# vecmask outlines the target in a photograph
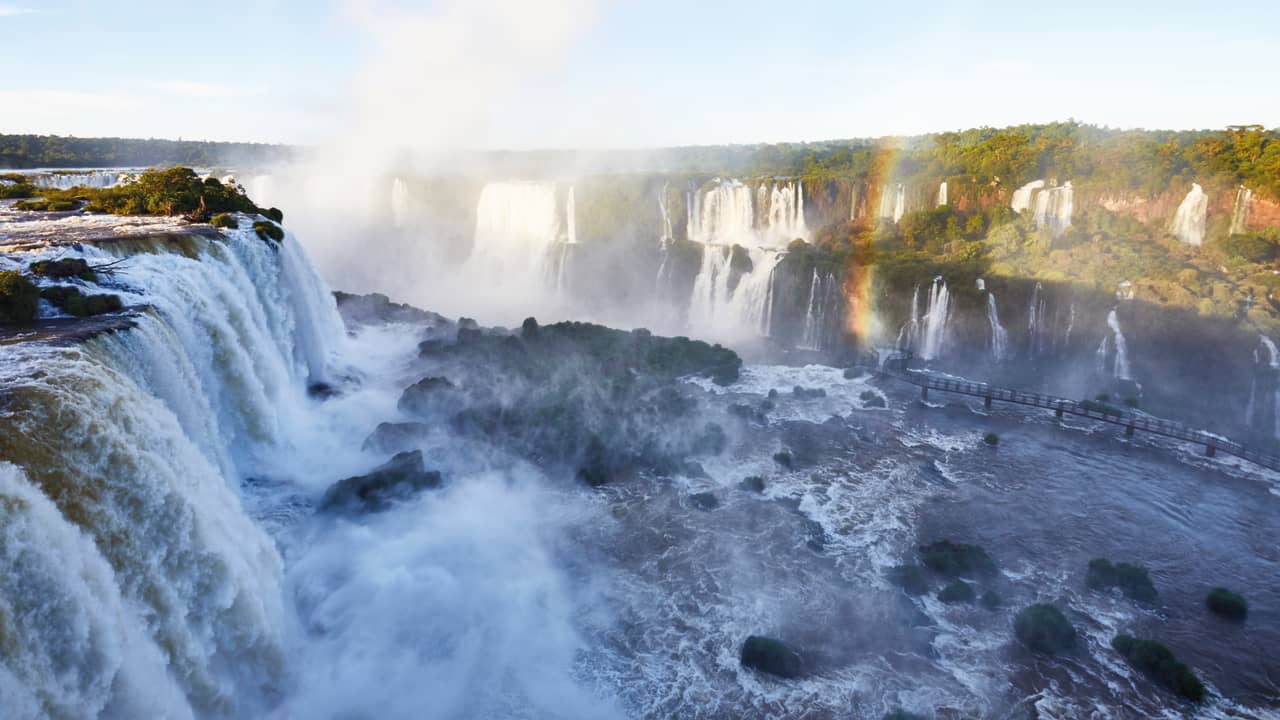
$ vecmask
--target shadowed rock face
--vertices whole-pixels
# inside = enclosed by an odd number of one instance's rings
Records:
[[[443,481],[440,472],[425,470],[421,450],[397,453],[391,460],[365,475],[348,478],[337,483],[326,492],[319,505],[319,510],[326,512],[378,512],[388,509],[393,502],[406,499],[423,490],[439,487]]]
[[[362,449],[386,453],[396,453],[403,452],[412,448],[415,442],[425,436],[429,430],[427,424],[415,422],[384,422],[379,424],[366,440]]]
[[[797,653],[778,640],[761,636],[749,636],[741,650],[740,661],[743,666],[785,678],[799,677],[802,673],[802,661]]]

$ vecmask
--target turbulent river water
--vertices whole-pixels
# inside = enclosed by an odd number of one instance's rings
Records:
[[[824,367],[747,366],[732,386],[694,380],[680,384],[701,412],[729,427],[729,449],[694,472],[664,477],[643,474],[593,490],[567,475],[435,425],[414,445],[447,482],[374,514],[316,512],[329,486],[387,460],[364,443],[377,423],[409,419],[397,405],[402,389],[438,369],[417,347],[440,329],[416,323],[353,323],[347,327],[294,237],[275,248],[242,228],[215,240],[156,241],[42,249],[9,256],[7,264],[70,254],[127,261],[112,289],[130,297],[135,326],[78,343],[36,338],[0,345],[0,587],[0,707],[6,717],[330,717],[334,718],[507,717],[877,718],[898,707],[929,717],[1232,717],[1274,717],[1280,695],[1279,476],[1227,459],[1204,459],[1197,449],[1023,410],[951,400],[927,404],[889,383]],[[885,577],[891,567],[913,559],[918,544],[945,538],[984,545],[998,564],[999,610],[908,597]],[[1108,645],[1117,631],[1162,639],[1207,682],[1213,697],[1199,708],[1183,704],[1127,666]],[[1012,638],[1013,615],[1033,601],[1059,605],[1084,638],[1077,650],[1054,658],[1033,655]],[[1084,570],[1094,556],[1148,566],[1160,596],[1150,605],[1086,588]],[[800,650],[812,672],[799,680],[779,680],[741,667],[737,653],[750,634],[774,635]],[[1216,584],[1232,587],[1251,601],[1247,624],[1226,624],[1203,611],[1204,593]],[[779,390],[765,419],[733,421],[731,405],[760,403]],[[306,391],[318,382],[341,388],[333,397]],[[764,478],[763,493],[739,486],[753,474]],[[796,396],[796,386],[825,391],[822,397]],[[985,432],[999,433],[998,448],[981,442]]]

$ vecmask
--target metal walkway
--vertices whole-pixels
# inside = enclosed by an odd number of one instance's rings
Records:
[[[1248,448],[1234,441],[1180,424],[1087,401],[1081,402],[1059,397],[937,376],[924,372],[912,372],[898,366],[905,365],[900,359],[892,359],[880,368],[861,368],[877,375],[887,377],[921,387],[921,399],[927,399],[930,390],[947,392],[983,398],[985,407],[991,408],[993,401],[1007,402],[1051,410],[1060,418],[1067,414],[1091,419],[1124,427],[1126,436],[1132,436],[1138,430],[1202,445],[1206,448],[1205,455],[1212,458],[1219,452],[1227,453],[1268,469],[1280,472],[1280,456]]]

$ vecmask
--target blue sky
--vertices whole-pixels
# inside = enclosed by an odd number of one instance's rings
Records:
[[[417,3],[367,0],[186,3],[70,0],[0,0],[0,131],[318,143],[353,131],[423,146],[517,147],[615,147],[800,140],[907,133],[1069,118],[1120,127],[1204,128],[1246,122],[1280,127],[1280,92],[1275,91],[1280,3],[1245,0],[1228,4],[1200,2],[873,2],[598,0],[442,0]]]

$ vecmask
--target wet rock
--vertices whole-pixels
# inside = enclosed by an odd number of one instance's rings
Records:
[[[885,714],[882,718],[882,720],[926,720],[923,716],[908,712],[904,710],[898,709]]]
[[[91,282],[96,281],[96,276],[86,260],[82,258],[62,258],[64,259],[38,261],[30,264],[29,269],[35,275],[52,279],[62,279],[77,278]]]
[[[31,322],[36,314],[40,292],[36,285],[20,272],[15,270],[0,271],[0,324]]]
[[[382,453],[397,453],[410,449],[429,432],[429,426],[423,423],[415,422],[384,422],[379,424],[364,442],[362,448],[367,451],[372,451]]]
[[[942,540],[919,548],[923,565],[936,572],[949,577],[970,576],[992,576],[996,571],[996,564],[981,546],[956,543],[946,540]]]
[[[348,324],[361,324],[365,325],[394,323],[411,324],[447,325],[448,321],[443,316],[405,304],[393,302],[386,295],[379,293],[360,295],[335,291],[334,296],[340,313]]]
[[[315,382],[308,385],[307,390],[309,396],[317,399],[326,400],[340,395],[339,390],[329,383],[323,382]]]
[[[720,455],[727,449],[728,439],[722,427],[715,423],[707,423],[704,427],[702,432],[694,441],[691,449],[695,454]]]
[[[881,395],[869,390],[865,390],[860,393],[859,397],[863,408],[885,408],[887,405],[885,400]]]
[[[1075,629],[1056,607],[1046,604],[1035,604],[1024,609],[1016,616],[1014,626],[1015,634],[1019,641],[1035,652],[1046,654],[1052,654],[1072,649],[1075,645],[1076,635]]]
[[[123,304],[119,296],[112,294],[100,294],[86,295],[76,287],[59,285],[46,287],[40,290],[40,297],[45,299],[65,313],[78,317],[89,317],[117,311],[123,309]]]
[[[1117,587],[1129,598],[1142,602],[1153,602],[1158,595],[1146,568],[1130,563],[1114,563],[1102,558],[1095,558],[1089,562],[1087,578],[1088,587],[1095,590],[1104,590]]]
[[[776,453],[772,456],[775,463],[785,468],[790,469],[793,467],[793,459],[791,453],[785,451],[781,451]]]
[[[972,585],[963,581],[957,580],[944,587],[937,595],[937,599],[945,604],[970,603],[974,602],[976,598],[976,594]]]
[[[423,490],[439,487],[443,481],[439,472],[425,470],[421,450],[397,453],[391,460],[365,475],[348,478],[338,482],[327,490],[319,505],[319,510],[325,512],[378,512],[388,509],[393,502],[406,499]]]
[[[980,597],[980,603],[982,607],[990,611],[998,610],[1002,606],[1003,601],[999,594],[992,590],[988,590]]]
[[[798,385],[793,388],[792,393],[794,398],[801,400],[815,399],[819,398],[826,397],[825,389],[819,388],[808,389]]]
[[[1186,665],[1177,660],[1176,656],[1165,646],[1159,642],[1135,638],[1121,633],[1112,640],[1112,647],[1126,659],[1132,666],[1140,670],[1154,681],[1183,698],[1195,702],[1202,702],[1207,694],[1205,686]]]
[[[711,492],[701,492],[689,495],[689,500],[693,507],[699,510],[711,512],[719,506],[719,502],[715,495]]]
[[[928,579],[923,570],[917,565],[899,565],[890,569],[887,578],[890,582],[902,588],[908,595],[917,596],[927,593],[929,588]]]
[[[757,493],[763,493],[766,485],[764,477],[759,476],[748,476],[740,482],[739,487],[745,491]]]
[[[742,666],[787,679],[799,677],[804,669],[800,655],[780,641],[772,638],[752,635],[748,637],[741,648],[740,659]]]
[[[1248,610],[1248,604],[1244,597],[1239,594],[1222,587],[1218,587],[1211,590],[1206,597],[1206,605],[1211,612],[1222,617],[1238,622],[1242,622],[1247,618]]]
[[[423,417],[447,417],[461,410],[465,403],[465,399],[459,389],[447,379],[442,377],[426,377],[404,390],[398,402],[398,408],[404,412]]]

